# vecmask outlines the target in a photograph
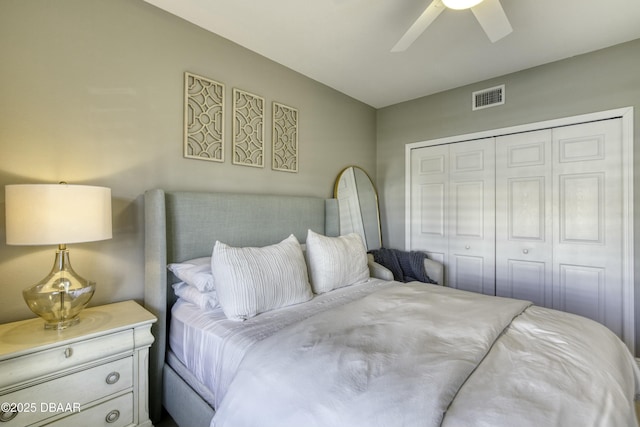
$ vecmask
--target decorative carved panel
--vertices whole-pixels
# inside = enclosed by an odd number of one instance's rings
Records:
[[[215,81],[190,73],[185,73],[184,128],[184,157],[219,162],[224,162],[224,85]]]
[[[298,172],[298,111],[291,107],[275,102],[273,102],[273,106],[272,117],[273,121],[272,146],[272,169],[281,171],[294,172]]]
[[[264,98],[235,88],[233,90],[233,158],[232,162],[235,164],[257,167],[264,167]]]

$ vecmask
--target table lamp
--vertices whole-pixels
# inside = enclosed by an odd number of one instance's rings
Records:
[[[5,185],[6,230],[6,244],[11,245],[58,245],[52,271],[38,283],[22,292],[29,309],[45,320],[45,329],[64,329],[79,322],[79,314],[91,299],[95,290],[95,283],[79,276],[71,267],[67,244],[111,239],[112,235],[111,189],[103,187],[61,184],[39,184]]]

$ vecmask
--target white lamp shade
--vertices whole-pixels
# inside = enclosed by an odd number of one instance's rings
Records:
[[[5,185],[6,221],[6,243],[10,245],[55,245],[111,239],[112,234],[111,189],[103,187],[61,184],[27,184],[23,185]]]
[[[461,10],[470,8],[482,2],[484,0],[442,0],[445,6],[451,9]]]

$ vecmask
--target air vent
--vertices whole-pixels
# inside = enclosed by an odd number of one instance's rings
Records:
[[[504,104],[505,102],[505,85],[502,85],[474,92],[472,94],[472,110],[477,110]]]

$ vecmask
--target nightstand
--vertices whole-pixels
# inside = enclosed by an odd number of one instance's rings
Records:
[[[0,325],[0,426],[45,426],[68,427],[107,426],[111,427],[138,426],[150,427],[148,408],[148,350],[154,339],[151,333],[151,325],[157,319],[133,300],[86,309],[81,312],[79,324],[60,331],[44,330],[44,322],[39,318]]]

